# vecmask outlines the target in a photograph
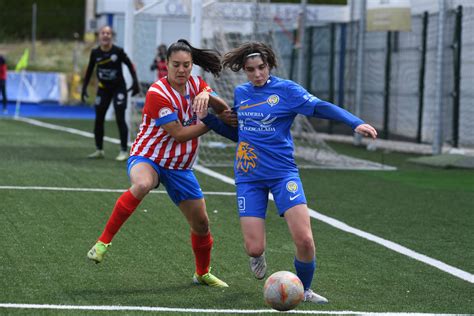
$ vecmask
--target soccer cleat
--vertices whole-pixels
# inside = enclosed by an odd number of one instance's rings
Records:
[[[324,297],[318,294],[317,294],[310,289],[309,289],[304,292],[304,300],[305,302],[309,302],[317,304],[327,304],[328,302],[328,300]]]
[[[95,263],[101,263],[103,260],[106,253],[108,249],[107,249],[111,244],[112,243],[106,244],[100,241],[98,241],[89,251],[86,256],[91,260],[95,261]]]
[[[120,161],[126,161],[129,157],[129,153],[126,151],[120,151],[118,155],[115,159],[115,160]]]
[[[105,157],[105,153],[104,150],[96,150],[96,151],[89,155],[88,156],[89,159],[103,159]]]
[[[266,273],[267,267],[265,256],[264,252],[261,256],[257,257],[250,257],[249,261],[251,270],[254,274],[255,278],[259,279],[259,280],[264,278]]]
[[[201,276],[195,273],[194,272],[193,281],[196,284],[207,285],[213,287],[229,287],[228,284],[218,278],[212,274],[211,275],[210,270],[209,268],[209,272]]]

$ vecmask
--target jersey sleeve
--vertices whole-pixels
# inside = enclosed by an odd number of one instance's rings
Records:
[[[312,95],[305,89],[299,85],[292,81],[287,81],[287,86],[286,90],[289,107],[291,111],[308,116],[312,116],[314,111],[315,103],[320,100]]]
[[[293,83],[288,86],[288,96],[290,101],[291,107],[294,112],[308,116],[311,116],[324,119],[338,121],[347,125],[354,129],[361,124],[364,124],[364,121],[342,108],[329,102],[319,99],[311,94],[302,87],[295,83]]]
[[[239,103],[242,99],[242,93],[243,89],[239,86],[237,86],[234,90],[234,109],[237,109],[239,107]]]
[[[158,93],[154,91],[148,91],[146,96],[144,108],[144,114],[149,115],[151,119],[155,119],[155,125],[160,126],[178,119],[177,114],[170,101]]]
[[[89,61],[86,72],[83,82],[83,91],[85,91],[91,78],[93,70],[95,66],[96,53],[95,55],[96,50],[94,49],[92,49],[89,57]]]

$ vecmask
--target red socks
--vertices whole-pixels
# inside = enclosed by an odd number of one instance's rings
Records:
[[[114,236],[118,231],[123,224],[129,217],[133,212],[139,204],[141,200],[136,199],[128,189],[127,191],[120,196],[117,201],[110,217],[101,236],[99,237],[99,241],[107,244],[111,242]]]
[[[213,243],[213,239],[210,232],[204,236],[200,236],[195,234],[191,232],[192,247],[195,257],[196,273],[199,275],[203,275],[209,272],[210,261],[211,257],[211,251]]]
[[[116,203],[112,213],[99,240],[100,241],[107,244],[111,242],[113,238],[120,228],[135,210],[141,201],[134,197],[129,189],[119,197]],[[213,239],[210,231],[207,235],[201,236],[191,233],[191,237],[192,247],[195,257],[196,273],[199,275],[203,275],[209,272],[210,261],[211,257],[211,251],[213,244]]]

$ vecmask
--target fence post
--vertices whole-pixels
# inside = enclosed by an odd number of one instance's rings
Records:
[[[312,71],[313,51],[313,33],[314,27],[309,27],[308,30],[308,37],[307,58],[306,77],[306,81],[305,85],[307,90],[311,93],[312,87],[311,89],[312,77]]]
[[[435,117],[432,150],[432,155],[438,155],[442,153],[443,139],[443,103],[442,101],[443,97],[444,71],[443,67],[444,57],[444,37],[446,18],[446,0],[438,0],[439,8],[439,12],[437,36],[436,61],[436,67],[435,74],[436,72],[435,93],[435,106],[434,119]]]
[[[346,46],[346,33],[347,25],[348,24],[345,23],[341,24],[340,41],[339,67],[338,76],[338,101],[337,101],[339,106],[344,107],[344,92],[345,86],[344,88],[345,79],[344,81],[345,69]]]
[[[456,21],[455,28],[454,41],[452,47],[454,51],[453,53],[454,81],[454,90],[452,94],[453,100],[453,110],[452,133],[452,137],[453,147],[459,147],[459,126],[460,104],[461,63],[462,34],[462,23],[463,7],[459,5],[456,12]]]
[[[388,139],[389,135],[389,119],[390,105],[389,107],[390,99],[390,92],[391,70],[391,66],[392,44],[392,36],[393,32],[388,30],[387,35],[387,46],[386,50],[385,73],[385,77],[384,100],[384,113],[383,124],[382,139]]]
[[[423,15],[423,22],[422,37],[421,58],[421,62],[419,74],[418,88],[419,92],[418,113],[418,117],[417,134],[416,139],[419,144],[422,140],[423,113],[424,107],[424,94],[425,72],[426,61],[427,43],[427,34],[429,14],[426,10]]]
[[[289,78],[294,81],[294,64],[296,57],[296,52],[297,48],[296,47],[297,43],[296,38],[297,40],[297,30],[294,30],[293,33],[293,45],[291,53],[290,61],[290,65]]]
[[[365,41],[365,30],[366,10],[367,6],[366,0],[361,0],[358,2],[361,14],[360,14],[358,26],[357,52],[356,77],[355,106],[355,115],[360,117],[362,113],[362,105],[363,87],[362,83],[363,79],[364,59]],[[362,141],[362,137],[359,133],[354,133],[354,137],[353,142],[356,145],[360,145]]]
[[[329,84],[328,101],[332,103],[334,103],[334,79],[335,57],[334,59],[335,51],[335,23],[331,23],[330,26],[330,41],[329,64]],[[333,120],[329,120],[328,125],[328,133],[332,135],[334,122]]]

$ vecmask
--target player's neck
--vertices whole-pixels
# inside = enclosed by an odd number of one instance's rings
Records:
[[[109,44],[105,45],[100,45],[100,49],[105,52],[107,52],[111,50],[112,46],[112,44]]]
[[[186,93],[186,85],[179,85],[174,82],[171,82],[167,79],[171,87],[180,94],[184,96]]]

